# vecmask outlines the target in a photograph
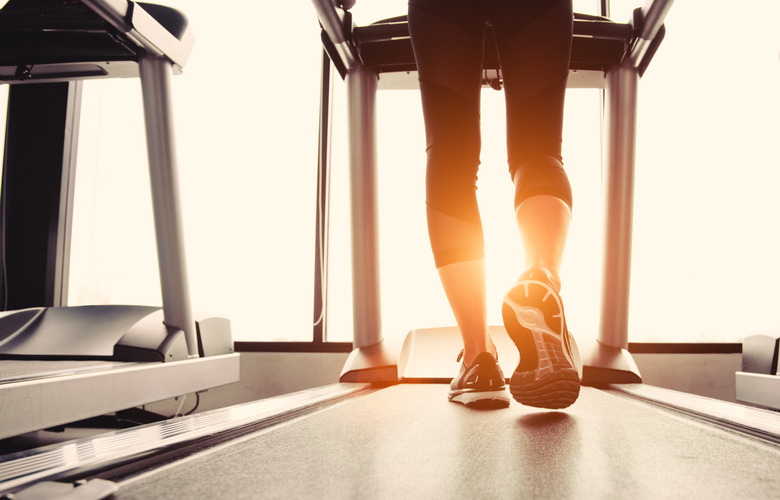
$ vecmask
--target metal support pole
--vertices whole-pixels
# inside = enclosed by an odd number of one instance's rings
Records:
[[[198,346],[196,328],[191,309],[185,253],[174,136],[170,86],[172,67],[167,59],[148,54],[140,58],[139,65],[145,115],[150,176],[164,314],[164,323],[170,329],[182,330],[185,335],[189,357],[198,357]]]
[[[641,375],[628,349],[628,322],[631,258],[637,100],[639,74],[637,69],[627,61],[621,66],[612,69],[607,73],[604,98],[605,106],[603,127],[604,145],[603,185],[605,222],[604,258],[600,326],[597,341],[590,351],[583,352],[582,384],[599,386],[615,383],[641,383]]]
[[[321,344],[327,340],[327,306],[329,226],[330,184],[331,171],[332,115],[333,105],[332,101],[333,91],[332,62],[323,50],[319,120],[318,150],[317,165],[317,197],[315,234],[314,287],[313,344]]]
[[[354,348],[362,348],[382,342],[380,302],[377,197],[375,104],[378,78],[375,72],[358,64],[348,74],[346,80],[348,99],[351,186],[353,297]]]
[[[606,131],[604,185],[605,207],[605,236],[601,320],[599,340],[602,344],[623,349],[627,347],[632,234],[637,102],[638,81],[639,77],[636,68],[627,64],[608,72],[606,83]]]
[[[63,156],[63,166],[59,216],[56,247],[55,268],[52,296],[52,303],[56,306],[68,306],[68,291],[70,271],[70,261],[73,220],[73,206],[74,202],[78,144],[81,108],[81,101],[83,82],[79,81],[68,81],[69,90],[67,110],[65,125],[65,138]]]

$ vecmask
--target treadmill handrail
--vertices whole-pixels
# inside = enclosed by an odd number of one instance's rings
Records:
[[[665,18],[672,6],[674,0],[647,0],[645,4],[641,9],[643,21],[643,26],[639,37],[643,39],[650,40],[654,39],[663,25]]]
[[[84,4],[143,49],[155,55],[167,58],[180,70],[186,63],[194,43],[194,37],[191,30],[187,28],[179,39],[162,26],[157,20],[144,10],[142,6],[128,0],[82,0]]]
[[[664,24],[665,18],[672,6],[674,0],[647,0],[644,6],[635,10],[633,22],[638,33],[632,44],[628,58],[631,64],[635,67],[640,68],[640,75],[646,69],[665,33]]]
[[[345,27],[352,24],[351,15],[345,10],[335,4],[334,0],[312,0],[319,22],[322,28],[323,34],[332,45],[345,70],[347,71],[353,68],[357,63],[358,58],[353,44],[351,43],[349,34]],[[331,54],[332,59],[335,54]]]
[[[663,22],[673,3],[673,0],[646,0],[644,6],[636,10],[630,23],[616,23],[604,17],[579,14],[575,14],[574,27],[574,36],[607,40],[625,40],[626,48],[623,59],[628,61],[635,67],[640,69],[640,75],[644,72],[663,38],[665,32]],[[343,73],[349,70],[360,60],[359,47],[366,43],[388,42],[410,38],[405,15],[359,27],[353,26],[350,12],[338,6],[336,0],[312,0],[323,31],[323,39],[331,57],[340,60],[334,61]]]
[[[600,18],[575,14],[574,27],[574,36],[591,37],[612,40],[627,40],[631,39],[633,28],[630,24],[617,23],[605,18]],[[406,16],[402,16],[381,21],[364,26],[354,27],[352,38],[356,44],[388,41],[398,39],[410,38]]]

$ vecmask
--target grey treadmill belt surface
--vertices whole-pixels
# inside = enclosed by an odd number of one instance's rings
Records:
[[[116,498],[178,499],[183,498],[706,498],[768,498],[780,495],[780,446],[730,431],[617,393],[586,387],[575,405],[564,411],[545,411],[514,404],[503,410],[473,410],[448,402],[446,384],[402,384],[350,399],[307,416],[268,428],[121,482]]]

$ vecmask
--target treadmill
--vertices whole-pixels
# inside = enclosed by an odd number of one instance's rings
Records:
[[[629,23],[617,23],[600,16],[575,14],[568,87],[603,89],[605,109],[603,167],[605,235],[600,324],[597,343],[581,347],[584,364],[582,378],[586,384],[641,383],[639,371],[628,351],[628,301],[630,280],[632,219],[638,84],[665,36],[664,20],[672,1],[649,1],[635,12]],[[332,7],[334,2],[314,0],[314,4],[322,29],[322,39],[325,50],[346,83],[348,108],[350,176],[352,199],[353,284],[361,287],[354,300],[355,348],[342,376],[343,381],[379,381],[393,376],[394,357],[383,348],[379,299],[379,269],[377,219],[375,98],[378,89],[417,88],[416,66],[405,16],[392,18],[366,26],[355,26],[349,11]],[[495,44],[488,41],[485,45],[483,85],[501,88],[501,70]],[[440,329],[411,332],[406,344],[436,343],[445,338]],[[497,342],[505,343],[503,328],[496,328]],[[447,336],[457,336],[452,328]],[[429,352],[440,351],[434,347]]]
[[[0,11],[0,82],[10,85],[1,198],[2,279],[0,323],[0,439],[78,421],[235,382],[239,379],[239,355],[234,352],[229,320],[223,318],[199,316],[191,310],[182,229],[170,88],[170,75],[181,73],[194,43],[187,17],[172,8],[123,0],[9,0]],[[95,78],[140,78],[142,90],[163,307],[136,305],[105,305],[66,307],[76,154],[82,81]]]
[[[387,75],[364,63],[370,57],[354,50],[368,39],[409,50],[403,18],[361,28],[350,26],[349,15],[330,0],[312,0],[322,25],[324,46],[349,85],[350,98],[353,211],[354,269],[355,347],[337,383],[331,385],[0,457],[0,491],[21,495],[83,494],[83,498],[171,498],[213,496],[236,498],[649,498],[691,496],[711,498],[761,498],[775,496],[780,489],[780,418],[773,412],[643,385],[621,338],[620,296],[603,323],[599,343],[586,356],[585,385],[576,404],[560,412],[514,405],[502,410],[475,410],[446,401],[447,383],[454,374],[450,346],[458,343],[457,332],[449,327],[412,331],[398,350],[384,342],[380,332],[373,190],[373,145],[360,131],[373,123],[371,96]],[[609,70],[596,66],[576,68],[588,82],[604,72],[612,134],[623,138],[609,155],[612,206],[624,209],[618,230],[630,229],[630,204],[624,206],[627,174],[619,172],[633,167],[632,139],[637,83],[642,64],[630,61],[633,46],[650,55],[663,35],[662,23],[671,1],[649,0],[629,24],[611,26],[609,19],[576,18],[575,54],[604,55]],[[607,299],[627,284],[619,270],[613,270]],[[408,53],[399,80],[411,82]],[[501,328],[493,327],[502,354],[512,352],[502,348]],[[324,70],[323,83],[329,82],[329,64]],[[628,105],[627,114],[614,108]]]

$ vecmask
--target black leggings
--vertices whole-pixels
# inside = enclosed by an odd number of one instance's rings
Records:
[[[476,183],[480,160],[480,99],[486,24],[492,25],[498,50],[505,92],[507,120],[507,146],[509,170],[515,186],[515,209],[530,196],[543,194],[556,196],[571,206],[572,194],[568,177],[564,171],[561,154],[563,107],[569,67],[573,20],[571,0],[409,0],[408,20],[419,75],[427,142],[426,198],[429,235],[437,267],[484,257],[484,240],[476,193]]]

